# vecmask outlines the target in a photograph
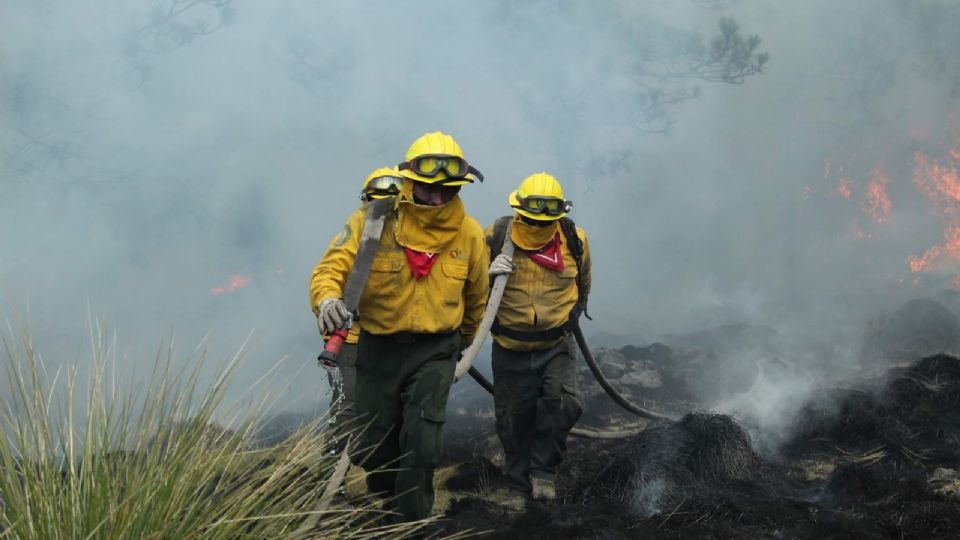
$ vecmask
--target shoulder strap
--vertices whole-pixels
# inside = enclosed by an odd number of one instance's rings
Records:
[[[501,253],[505,239],[507,229],[510,222],[513,218],[512,216],[504,216],[497,219],[494,224],[493,231],[489,246],[490,247],[491,259],[494,258]]]
[[[582,278],[583,255],[584,251],[583,243],[580,239],[577,233],[576,226],[573,220],[567,217],[562,217],[559,221],[560,228],[566,241],[577,268],[576,283],[578,290],[578,307],[588,319],[592,319],[587,312],[587,296],[583,293]]]
[[[363,292],[371,269],[373,260],[378,250],[385,222],[394,202],[393,198],[382,198],[367,203],[365,219],[358,249],[353,264],[343,286],[343,300],[348,310],[356,313]]]

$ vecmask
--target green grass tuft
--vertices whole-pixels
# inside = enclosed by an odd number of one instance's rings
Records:
[[[257,427],[267,404],[264,400],[246,412],[226,408],[223,400],[241,360],[238,354],[210,385],[201,385],[202,357],[176,363],[169,346],[154,361],[149,379],[119,386],[114,379],[117,363],[115,349],[96,325],[91,325],[92,359],[89,366],[75,366],[50,374],[26,331],[7,328],[2,337],[7,359],[7,388],[0,390],[0,421],[5,435],[0,438],[0,531],[5,537],[57,539],[202,538],[401,538],[423,527],[424,523],[382,526],[384,515],[374,500],[362,498],[346,505],[332,500],[344,466],[342,456],[330,451],[338,442],[315,424],[307,425],[280,443],[264,449],[257,446]],[[82,386],[78,373],[88,373]]]

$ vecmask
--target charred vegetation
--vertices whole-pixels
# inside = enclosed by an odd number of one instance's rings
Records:
[[[453,492],[442,526],[443,532],[487,531],[491,538],[545,537],[564,538],[699,538],[704,537],[749,538],[767,537],[834,538],[954,537],[960,533],[960,497],[960,358],[940,353],[906,365],[893,367],[881,376],[816,391],[801,409],[786,440],[776,452],[760,452],[748,432],[735,418],[710,412],[690,412],[674,422],[653,422],[638,436],[618,441],[574,441],[559,476],[557,505],[530,502],[520,511],[498,503],[502,487],[496,463],[471,443],[472,460],[457,465],[443,487]],[[679,364],[666,345],[645,348],[622,347],[613,358],[665,371]],[[452,439],[450,451],[462,457],[466,449]],[[613,366],[609,375],[616,380],[618,366]],[[613,416],[597,414],[594,421]],[[495,437],[488,448],[496,450]]]

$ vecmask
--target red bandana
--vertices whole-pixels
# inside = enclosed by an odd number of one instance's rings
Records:
[[[437,259],[436,254],[417,251],[410,248],[404,247],[406,256],[414,277],[418,280],[428,275],[432,267]]]
[[[535,262],[546,268],[560,272],[564,270],[564,263],[561,248],[560,250],[561,242],[559,231],[554,237],[552,241],[548,242],[544,247],[536,251],[527,251],[528,256]]]

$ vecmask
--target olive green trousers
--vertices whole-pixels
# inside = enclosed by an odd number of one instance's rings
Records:
[[[360,447],[353,457],[355,463],[364,467],[367,472],[367,484],[370,491],[387,497],[387,509],[397,512],[402,520],[410,521],[422,519],[430,515],[434,503],[433,474],[441,456],[442,446],[442,429],[446,416],[446,405],[460,347],[460,332],[445,334],[413,334],[377,335],[361,332],[356,365],[356,400],[354,405],[359,425],[365,425]]]

